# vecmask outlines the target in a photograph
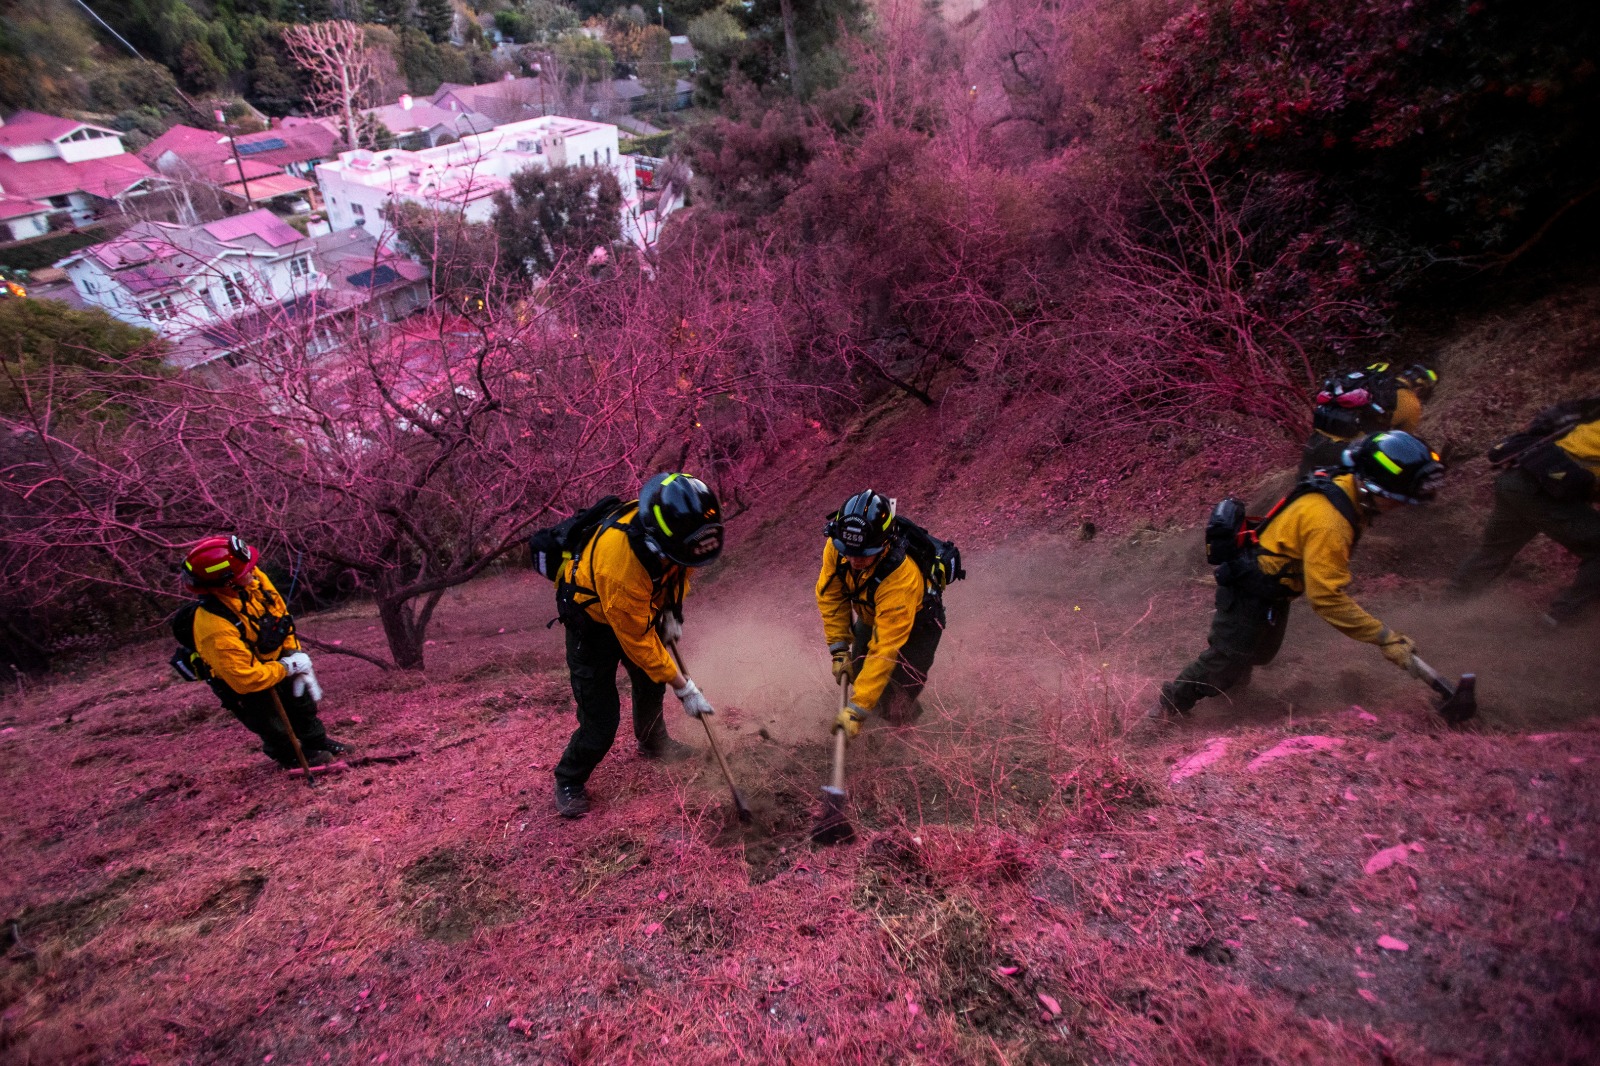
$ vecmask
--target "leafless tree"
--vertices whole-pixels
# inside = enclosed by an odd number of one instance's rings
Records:
[[[365,32],[360,25],[349,21],[331,21],[287,27],[282,34],[294,61],[310,74],[312,82],[311,97],[318,107],[343,116],[346,141],[351,148],[357,145],[356,108],[367,105],[371,86],[377,73],[376,52],[367,45]]]

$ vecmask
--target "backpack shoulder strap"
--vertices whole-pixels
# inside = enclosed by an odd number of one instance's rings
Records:
[[[1314,474],[1302,480],[1262,518],[1253,531],[1253,539],[1258,540],[1261,532],[1294,501],[1308,494],[1315,493],[1321,495],[1331,503],[1352,528],[1353,536],[1352,546],[1361,539],[1362,527],[1359,512],[1347,494],[1331,477]]]

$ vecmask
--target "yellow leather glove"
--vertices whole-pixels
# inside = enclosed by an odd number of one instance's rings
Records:
[[[1379,637],[1379,647],[1386,659],[1402,669],[1409,670],[1416,648],[1415,643],[1408,637],[1391,631],[1386,628]]]
[[[851,660],[850,649],[848,645],[836,645],[829,648],[832,654],[832,674],[836,684],[851,677]]]
[[[848,703],[839,711],[834,724],[834,730],[843,730],[848,738],[853,739],[858,735],[868,712],[858,707],[853,703]]]

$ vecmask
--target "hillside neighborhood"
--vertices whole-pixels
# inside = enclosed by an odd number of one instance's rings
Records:
[[[109,222],[118,234],[52,263],[64,283],[45,270],[32,295],[104,310],[124,323],[152,330],[167,342],[167,361],[187,368],[238,355],[241,346],[283,328],[298,336],[309,321],[318,354],[354,334],[365,334],[427,306],[433,298],[429,271],[401,241],[387,211],[397,201],[470,223],[488,223],[514,175],[529,170],[600,168],[614,176],[622,195],[617,221],[621,241],[648,251],[687,190],[652,191],[652,158],[638,174],[634,157],[621,153],[616,125],[545,113],[538,79],[509,77],[481,85],[444,84],[426,101],[404,93],[393,103],[362,110],[362,121],[393,141],[390,147],[348,149],[335,121],[290,117],[265,130],[239,134],[176,124],[131,154],[116,130],[33,112],[15,112],[0,127],[0,219],[16,242],[64,228]]]
[[[1600,1054],[1600,4],[1533,0],[0,0],[0,885],[0,1065],[37,1066],[1595,1066]]]

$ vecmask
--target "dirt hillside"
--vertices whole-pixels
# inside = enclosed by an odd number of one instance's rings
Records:
[[[721,781],[695,725],[669,701],[670,727],[703,756],[670,769],[637,760],[625,733],[592,782],[598,810],[576,824],[553,817],[549,772],[573,723],[548,583],[513,570],[454,591],[439,610],[426,674],[389,674],[347,657],[319,655],[330,730],[373,761],[309,787],[272,769],[205,689],[172,678],[162,642],[125,649],[0,705],[0,792],[6,811],[0,917],[11,919],[0,971],[0,1056],[17,1063],[769,1063],[1590,1062],[1599,1057],[1600,729],[1599,623],[1552,635],[1537,616],[1573,561],[1548,546],[1529,553],[1491,598],[1445,609],[1441,582],[1481,524],[1486,485],[1481,458],[1456,463],[1447,500],[1380,525],[1361,544],[1355,595],[1447,671],[1479,673],[1484,714],[1470,729],[1444,729],[1420,686],[1298,607],[1282,657],[1247,690],[1169,729],[1128,732],[1159,683],[1202,647],[1211,593],[1195,527],[1210,500],[1244,486],[1266,495],[1295,454],[1157,430],[1042,448],[1060,412],[954,412],[894,404],[800,442],[763,499],[734,522],[728,559],[689,602],[686,651],[758,814],[754,828],[731,826]],[[819,850],[805,840],[825,767],[833,699],[811,592],[823,513],[866,484],[897,494],[904,512],[961,541],[971,577],[949,593],[950,622],[920,722],[871,725],[849,755],[855,844]],[[1424,430],[1466,456],[1557,392],[1596,388],[1600,286],[1570,281],[1437,340],[1446,378]],[[313,636],[376,649],[373,613],[357,606],[303,620]]]

